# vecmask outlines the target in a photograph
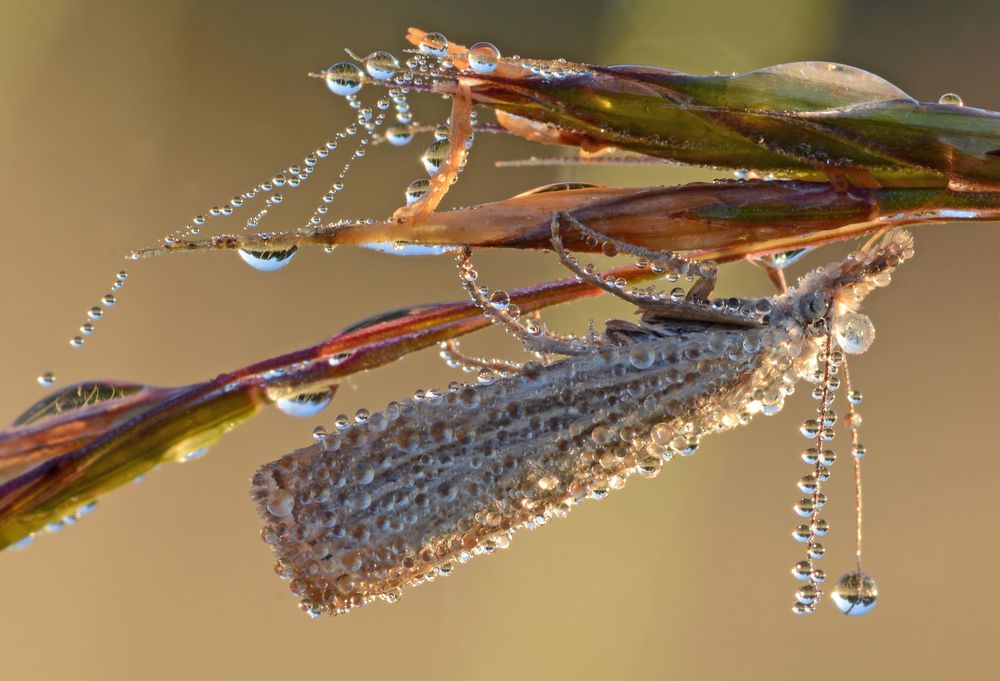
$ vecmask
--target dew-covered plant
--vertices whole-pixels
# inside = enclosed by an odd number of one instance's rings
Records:
[[[188,251],[235,250],[249,265],[264,271],[285,267],[300,247],[354,245],[404,255],[454,253],[468,300],[397,311],[376,316],[311,347],[187,386],[163,388],[111,381],[90,381],[51,393],[0,434],[0,548],[22,544],[42,529],[75,521],[103,494],[167,461],[197,456],[229,430],[271,404],[292,415],[313,417],[329,404],[340,380],[437,343],[449,364],[476,374],[472,384],[452,383],[446,392],[428,391],[314,432],[315,443],[260,469],[252,490],[282,574],[309,614],[342,613],[376,599],[395,601],[403,588],[449,574],[456,563],[505,547],[516,529],[536,526],[623,486],[630,475],[655,476],[665,461],[694,453],[700,438],[778,411],[800,378],[813,382],[818,414],[802,423],[808,472],[799,482],[797,539],[805,545],[794,612],[812,613],[823,593],[824,486],[834,462],[834,398],[843,383],[857,487],[858,561],[832,592],[841,611],[858,615],[873,608],[876,588],[861,566],[859,392],[850,388],[845,357],[868,349],[875,329],[857,307],[914,249],[900,226],[951,220],[996,220],[1000,210],[1000,114],[964,106],[954,94],[923,104],[870,72],[822,61],[788,64],[727,76],[694,76],[653,67],[610,67],[505,57],[492,44],[456,45],[441,35],[411,29],[406,61],[381,51],[335,64],[316,76],[356,111],[356,121],[287,169],[203,213],[156,245],[132,252],[131,259]],[[611,187],[562,182],[482,205],[442,211],[441,201],[462,172],[476,134],[510,134],[578,153],[531,163],[685,163],[734,171],[736,179],[671,187]],[[421,159],[429,176],[408,186],[405,203],[384,220],[336,221],[329,215],[350,168],[382,143],[403,145],[422,135],[434,135]],[[491,291],[479,282],[470,254],[481,248],[549,249],[572,274],[566,279],[524,289]],[[544,307],[604,292],[634,304],[639,321],[612,320],[577,337],[552,334],[537,313]],[[337,178],[304,226],[265,232],[278,207],[341,147],[349,147]],[[501,324],[538,357],[526,363],[464,356],[454,339],[493,323]],[[769,298],[711,298],[719,266],[743,258],[760,265],[778,290]],[[858,236],[870,237],[852,256],[809,274],[789,290],[783,270],[807,249]],[[447,125],[421,125],[414,120],[410,99],[423,91],[446,95],[453,105]],[[81,347],[127,278],[122,272],[70,345]],[[632,256],[637,263],[606,272],[580,263],[574,253]],[[245,228],[236,233],[201,236],[210,221],[246,212]],[[378,90],[371,104],[360,95],[364,86]],[[671,282],[667,291],[647,285],[654,278]],[[38,381],[51,387],[56,377],[45,372]]]

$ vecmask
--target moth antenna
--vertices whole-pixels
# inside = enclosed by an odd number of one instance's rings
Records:
[[[466,354],[460,350],[458,341],[451,339],[439,344],[439,355],[450,368],[459,368],[467,372],[481,371],[486,370],[503,377],[515,375],[523,369],[524,364],[505,360],[474,357]]]
[[[582,280],[636,306],[642,311],[680,319],[723,322],[743,326],[755,326],[761,323],[759,315],[753,310],[729,307],[726,300],[707,301],[706,295],[714,283],[718,266],[713,262],[695,262],[665,251],[653,251],[616,240],[586,226],[570,213],[556,212],[552,214],[550,242],[563,265]],[[666,277],[675,281],[682,275],[701,278],[688,292],[679,286],[668,293],[651,288],[626,290],[624,279],[614,280],[601,274],[592,266],[582,267],[576,259],[566,248],[562,240],[563,221],[578,230],[595,245],[601,244],[603,253],[610,256],[623,252],[639,257],[650,266],[670,273]]]
[[[856,407],[862,401],[862,393],[854,389],[851,383],[846,360],[843,365],[845,382],[847,386],[848,409],[844,422],[851,433],[851,449],[855,478],[856,544],[856,563],[855,570],[845,574],[839,579],[836,587],[831,596],[838,608],[846,615],[863,615],[876,606],[878,590],[876,583],[870,575],[864,571],[862,563],[863,537],[863,505],[861,459],[866,455],[866,449],[859,441],[859,429],[862,419]]]
[[[465,247],[458,253],[457,262],[462,284],[475,304],[495,323],[502,325],[530,351],[569,355],[589,354],[596,349],[597,345],[573,336],[563,336],[551,333],[545,327],[544,323],[531,318],[526,322],[520,321],[520,311],[516,304],[511,303],[509,295],[504,291],[498,290],[491,293],[487,287],[476,283],[478,272],[471,266],[471,248]]]

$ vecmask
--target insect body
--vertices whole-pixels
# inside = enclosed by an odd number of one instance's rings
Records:
[[[564,348],[574,356],[547,364],[531,362],[512,375],[480,385],[455,386],[448,392],[404,400],[259,469],[251,492],[266,523],[262,535],[278,556],[277,572],[288,579],[307,613],[342,613],[378,598],[394,602],[401,589],[450,572],[455,562],[505,546],[515,529],[540,525],[586,498],[603,498],[633,473],[655,476],[664,460],[694,452],[701,437],[746,423],[756,412],[775,413],[800,377],[813,373],[834,329],[857,322],[855,311],[864,296],[912,251],[908,235],[894,231],[882,245],[816,271],[801,281],[798,289],[769,299],[733,299],[700,304],[718,316],[684,314],[695,302],[657,307],[655,294],[640,305],[641,323],[610,321],[602,337]]]

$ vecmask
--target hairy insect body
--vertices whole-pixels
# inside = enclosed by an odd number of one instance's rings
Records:
[[[443,395],[406,400],[318,443],[263,467],[254,478],[253,494],[266,521],[263,537],[277,553],[279,572],[290,579],[306,610],[342,612],[378,597],[394,601],[401,588],[450,571],[454,561],[507,545],[512,530],[562,515],[584,498],[600,498],[620,487],[632,472],[654,476],[665,458],[693,453],[701,436],[744,423],[765,404],[777,410],[802,367],[807,336],[795,323],[751,329],[699,322],[674,322],[623,332],[609,331],[612,343],[595,352],[546,365],[529,362],[519,374],[484,385],[459,387]]]
[[[602,343],[591,343],[589,352],[548,364],[528,363],[516,374],[478,386],[456,386],[444,395],[430,391],[374,414],[362,413],[357,423],[261,468],[253,478],[252,495],[266,524],[261,535],[279,557],[276,567],[310,614],[345,612],[378,598],[395,601],[402,588],[451,572],[454,562],[507,545],[512,531],[541,524],[587,498],[603,498],[633,473],[655,475],[663,459],[694,452],[700,437],[746,423],[756,412],[777,412],[798,378],[815,374],[820,350],[829,348],[835,336],[846,352],[864,351],[874,336],[868,319],[854,313],[863,298],[876,286],[888,284],[890,272],[913,252],[910,236],[894,231],[880,248],[861,252],[804,277],[798,289],[770,299],[732,299],[715,304],[744,314],[745,324],[683,318],[648,308],[639,324],[610,321]]]

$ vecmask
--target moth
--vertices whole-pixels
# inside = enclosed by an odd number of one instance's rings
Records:
[[[542,525],[587,499],[600,499],[623,486],[630,475],[656,476],[665,460],[694,453],[702,437],[747,423],[756,413],[775,413],[803,376],[817,381],[821,399],[820,421],[807,420],[802,431],[820,444],[830,436],[827,422],[843,353],[863,352],[874,339],[874,326],[857,308],[874,287],[886,284],[895,268],[914,253],[909,234],[895,229],[848,258],[813,271],[787,292],[768,298],[707,299],[696,294],[682,298],[651,289],[623,290],[574,258],[562,245],[564,229],[588,230],[566,214],[553,216],[550,243],[564,264],[581,278],[635,305],[639,321],[610,320],[602,333],[574,339],[549,334],[534,320],[523,321],[504,299],[479,284],[467,251],[458,257],[463,285],[479,306],[533,349],[565,356],[561,359],[507,367],[498,377],[475,385],[454,385],[448,392],[397,401],[261,468],[253,478],[252,496],[264,521],[262,536],[277,556],[276,568],[310,615],[344,613],[375,600],[396,601],[404,589],[450,573],[456,564],[507,546],[517,529]],[[818,450],[810,492],[800,503],[815,530],[808,533],[807,583],[796,597],[799,611],[810,611],[821,594],[822,575],[811,563],[824,553],[817,537],[824,534],[822,481],[829,477],[829,455]],[[665,253],[656,262],[667,271],[698,272],[699,282],[711,282],[712,271]],[[615,246],[631,253],[637,249],[620,243]]]

